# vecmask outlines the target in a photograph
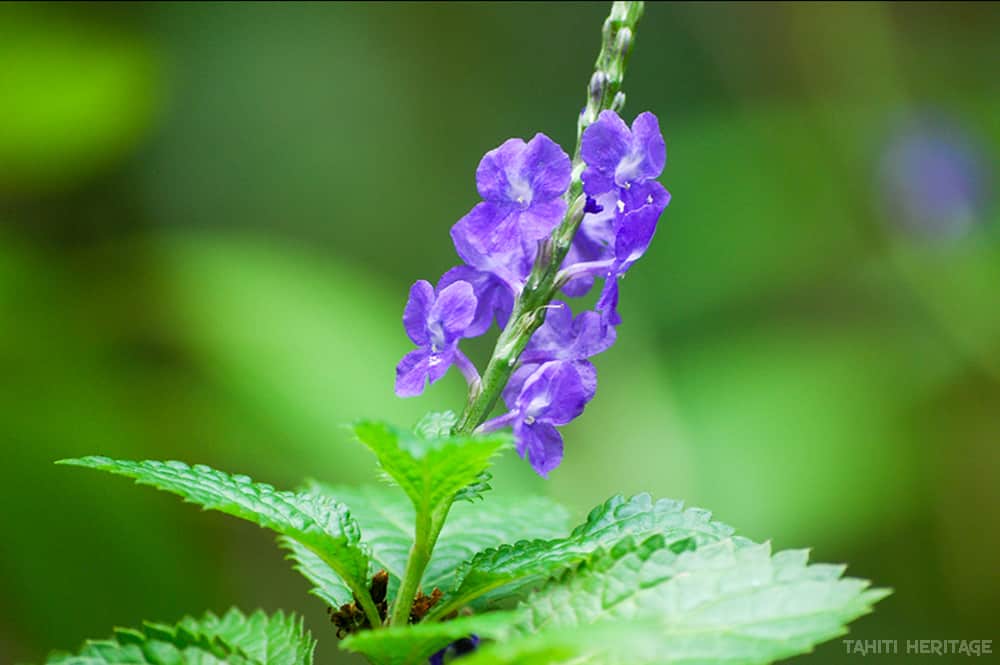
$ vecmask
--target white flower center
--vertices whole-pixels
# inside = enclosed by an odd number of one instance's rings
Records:
[[[510,178],[508,191],[510,198],[514,200],[517,204],[523,207],[527,207],[531,205],[532,201],[532,192],[530,183],[520,178]]]

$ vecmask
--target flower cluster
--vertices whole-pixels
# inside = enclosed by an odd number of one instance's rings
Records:
[[[481,388],[478,371],[458,347],[460,339],[484,335],[495,321],[501,329],[507,326],[534,270],[545,269],[544,261],[552,261],[552,234],[566,222],[579,224],[553,286],[570,298],[585,295],[599,277],[605,282],[594,310],[574,315],[567,303],[556,301],[543,305],[545,320],[528,341],[501,395],[508,412],[479,425],[478,432],[512,426],[519,454],[543,477],[562,461],[563,440],[557,428],[579,416],[596,392],[596,371],[589,358],[612,346],[621,320],[617,310],[618,281],[649,246],[659,218],[671,196],[656,180],[665,165],[666,149],[655,115],[642,112],[630,127],[613,111],[603,111],[581,136],[582,207],[568,200],[573,177],[573,164],[567,154],[547,136],[538,133],[529,141],[511,139],[485,154],[475,173],[481,201],[451,228],[451,237],[463,264],[446,272],[435,287],[423,280],[413,284],[403,317],[406,332],[418,348],[405,356],[396,369],[396,394],[406,397],[420,394],[426,385],[438,380],[455,364],[468,381],[473,394]]]

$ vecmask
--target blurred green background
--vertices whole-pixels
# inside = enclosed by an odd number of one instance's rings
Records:
[[[308,476],[336,482],[372,482],[372,461],[341,425],[363,415],[409,424],[425,411],[461,407],[464,389],[457,372],[414,401],[393,397],[393,367],[409,346],[399,321],[408,286],[418,277],[432,280],[456,263],[447,229],[476,202],[473,174],[480,155],[507,138],[545,132],[571,151],[606,4],[126,4],[0,6],[0,662],[33,661],[119,626],[231,606],[298,609],[321,640],[317,662],[344,662],[323,611],[265,532],[122,481],[51,464],[54,459],[93,453],[202,462],[287,487]],[[584,416],[566,430],[567,460],[545,483],[512,454],[498,464],[495,491],[547,493],[582,513],[614,492],[648,491],[706,507],[750,537],[785,547],[812,546],[816,560],[850,562],[849,571],[897,591],[854,627],[852,637],[886,639],[995,639],[1000,602],[997,519],[1000,514],[1000,210],[996,198],[1000,129],[1000,4],[721,4],[648,5],[626,81],[628,115],[653,109],[667,137],[668,164],[662,180],[674,195],[651,250],[623,284],[619,343],[597,359],[601,389]],[[840,641],[823,646],[808,663],[844,662]]]

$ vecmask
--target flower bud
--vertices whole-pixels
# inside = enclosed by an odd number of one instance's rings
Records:
[[[627,27],[623,27],[617,32],[615,43],[615,50],[619,57],[625,56],[631,48],[633,41],[633,35],[631,29]]]
[[[608,76],[602,71],[599,70],[594,72],[589,84],[588,92],[590,97],[590,101],[595,105],[599,105],[607,89],[608,83]]]

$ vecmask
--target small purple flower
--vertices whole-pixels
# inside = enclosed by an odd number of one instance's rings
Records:
[[[588,402],[596,392],[596,370],[588,358],[607,350],[615,342],[616,334],[614,327],[605,325],[599,313],[585,310],[574,318],[571,309],[566,303],[554,301],[547,312],[545,323],[537,330],[520,358],[522,364],[512,375],[503,393],[504,400],[509,405],[513,405],[526,380],[540,365],[553,360],[558,360],[574,364],[584,386]]]
[[[512,420],[517,450],[522,458],[526,456],[536,472],[543,477],[560,464],[563,453],[563,440],[556,426],[567,424],[582,413],[588,399],[586,386],[574,364],[570,362],[552,361],[539,366],[526,380],[507,419]]]
[[[454,267],[445,273],[439,282],[439,287],[442,288],[457,282],[466,282],[472,286],[477,300],[477,306],[473,320],[466,329],[464,337],[477,337],[485,333],[491,326],[494,320],[501,329],[505,326],[512,311],[515,296],[508,284],[493,273],[481,271],[468,265]]]
[[[596,306],[606,324],[619,325],[622,321],[617,311],[618,295],[618,281],[627,271],[647,250],[654,236],[658,219],[670,201],[670,193],[656,181],[650,181],[625,190],[618,204],[619,212],[614,221],[614,258],[607,273],[604,288]]]
[[[593,197],[617,189],[628,189],[633,185],[657,178],[663,170],[666,159],[665,143],[656,118],[651,112],[640,113],[633,122],[631,130],[616,112],[607,110],[601,113],[596,121],[585,130],[581,140],[581,155],[587,166],[582,176],[585,193]]]
[[[552,360],[574,361],[587,359],[608,349],[615,342],[615,331],[606,329],[600,322],[598,313],[591,311],[584,311],[574,317],[570,308],[566,303],[554,300],[548,309],[544,324],[537,330],[520,358],[522,363],[542,363]]]
[[[484,156],[476,171],[477,189],[484,200],[454,225],[453,235],[460,234],[479,251],[486,254],[511,252],[520,249],[525,242],[534,242],[546,238],[562,219],[566,211],[566,203],[562,197],[570,185],[571,164],[568,156],[558,145],[546,136],[538,133],[527,143],[520,139],[510,139]]]
[[[571,276],[561,288],[566,294],[574,297],[586,294],[591,289],[595,276],[604,276],[607,280],[597,308],[605,314],[605,322],[616,324],[621,321],[617,314],[617,284],[613,283],[645,250],[651,240],[659,213],[652,215],[650,205],[656,205],[661,213],[669,199],[669,194],[654,180],[661,174],[666,158],[665,144],[656,117],[649,112],[638,115],[630,129],[615,111],[605,111],[584,132],[581,143],[581,154],[586,164],[582,177],[584,190],[588,197],[587,212],[596,211],[584,216],[563,266]]]
[[[472,285],[464,281],[458,281],[445,285],[439,285],[437,292],[426,280],[418,280],[411,288],[403,317],[404,327],[409,337],[419,348],[407,354],[399,363],[396,370],[396,394],[403,398],[422,394],[427,382],[434,383],[442,377],[453,363],[457,363],[467,377],[471,364],[458,348],[458,340],[465,336],[476,315],[477,301]]]

